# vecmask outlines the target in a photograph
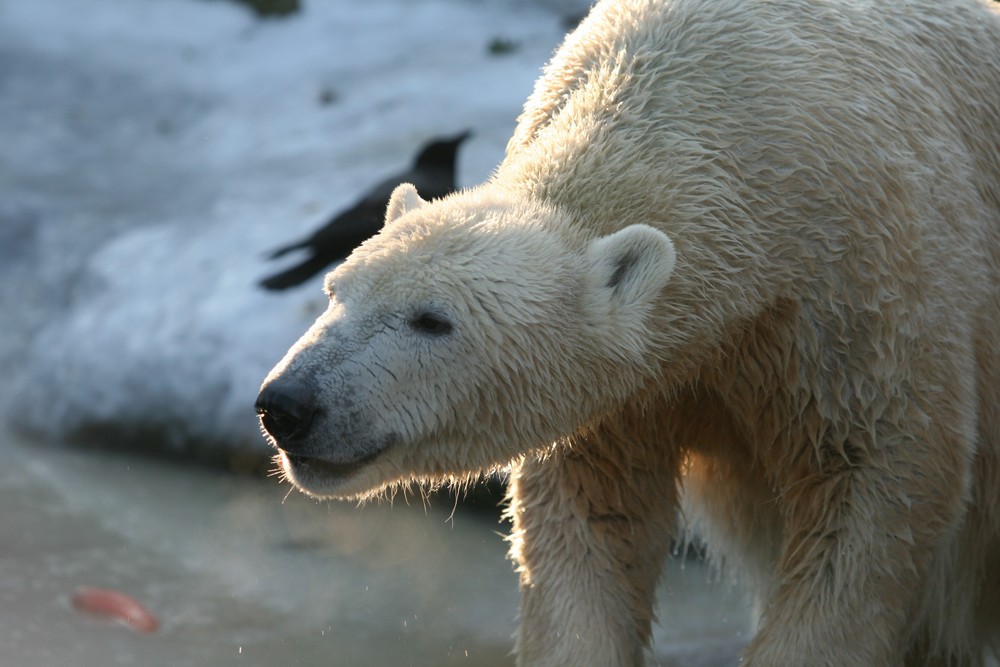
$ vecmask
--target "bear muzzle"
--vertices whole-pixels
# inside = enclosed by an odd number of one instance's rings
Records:
[[[349,480],[354,478],[384,454],[397,441],[393,435],[370,441],[362,439],[361,443],[341,429],[331,429],[330,414],[319,406],[318,394],[311,384],[286,375],[278,375],[264,384],[254,405],[262,427],[271,443],[279,452],[281,466],[293,483],[307,493],[324,496],[334,494]],[[353,441],[355,446],[347,445]]]
[[[275,446],[284,451],[294,454],[304,454],[318,409],[314,399],[315,394],[311,388],[297,382],[278,379],[267,384],[261,389],[255,404],[255,408],[263,428]]]

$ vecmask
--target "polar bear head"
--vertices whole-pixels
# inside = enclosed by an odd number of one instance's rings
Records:
[[[256,405],[266,435],[277,449],[285,474],[304,491],[317,496],[359,497],[395,484],[418,480],[439,481],[487,470],[548,444],[628,399],[651,373],[649,318],[674,267],[674,246],[665,234],[645,225],[632,225],[606,236],[593,237],[580,222],[547,205],[486,186],[425,203],[411,185],[401,185],[390,199],[384,228],[326,277],[329,307],[267,376]]]

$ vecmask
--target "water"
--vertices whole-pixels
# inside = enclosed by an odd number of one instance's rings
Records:
[[[211,666],[382,666],[510,665],[517,603],[516,581],[496,519],[473,510],[397,499],[394,506],[314,502],[275,480],[236,475],[168,462],[28,443],[4,432],[0,437],[4,465],[0,471],[0,531],[4,536],[0,552],[0,662],[4,667]],[[744,636],[747,612],[738,595],[715,586],[700,563],[669,567],[661,593],[660,626],[655,633],[657,665],[733,665]],[[133,595],[160,618],[160,630],[150,635],[72,608],[71,593],[84,585],[113,588]]]

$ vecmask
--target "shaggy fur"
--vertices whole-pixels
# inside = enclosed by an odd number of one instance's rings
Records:
[[[978,0],[620,0],[600,3],[558,50],[529,99],[504,161],[488,183],[429,204],[404,185],[390,203],[385,228],[328,277],[331,307],[268,377],[263,391],[310,400],[310,420],[290,437],[271,433],[290,479],[316,495],[359,496],[402,482],[458,477],[512,461],[512,550],[522,581],[522,619],[516,647],[520,666],[643,665],[650,632],[654,587],[672,535],[694,527],[720,560],[740,571],[755,591],[760,624],[744,655],[746,665],[984,665],[1000,647],[1000,74],[1000,20],[994,7]]]

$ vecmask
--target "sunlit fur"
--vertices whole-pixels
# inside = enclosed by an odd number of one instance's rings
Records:
[[[695,534],[754,591],[759,620],[743,665],[869,666],[986,665],[1000,640],[1000,18],[994,5],[979,0],[619,0],[600,2],[554,56],[526,104],[503,163],[484,185],[429,203],[404,185],[392,198],[385,228],[328,277],[331,307],[270,375],[311,382],[325,411],[314,427],[314,455],[338,463],[378,457],[354,474],[329,479],[286,468],[291,480],[313,494],[358,497],[415,480],[438,482],[511,463],[512,552],[522,579],[520,666],[643,665],[648,646],[655,584],[672,535]],[[407,324],[428,308],[454,324],[449,334],[430,337]]]
[[[633,225],[583,247],[551,227],[561,214],[537,202],[520,202],[487,189],[462,193],[443,201],[406,209],[413,192],[404,186],[391,201],[386,228],[326,278],[331,305],[267,378],[293,377],[316,386],[326,417],[317,424],[315,453],[323,459],[343,461],[376,453],[383,442],[393,443],[372,464],[347,478],[319,479],[293,467],[285,474],[301,488],[316,495],[357,496],[413,481],[454,482],[490,470],[555,439],[593,416],[613,408],[639,387],[648,352],[644,323],[662,286],[669,280],[675,256],[668,236],[646,225]],[[422,311],[436,312],[453,323],[454,331],[440,338],[413,331],[407,323]],[[602,367],[607,382],[595,388],[591,377]],[[617,271],[621,281],[608,286]],[[555,382],[566,388],[553,393]]]

